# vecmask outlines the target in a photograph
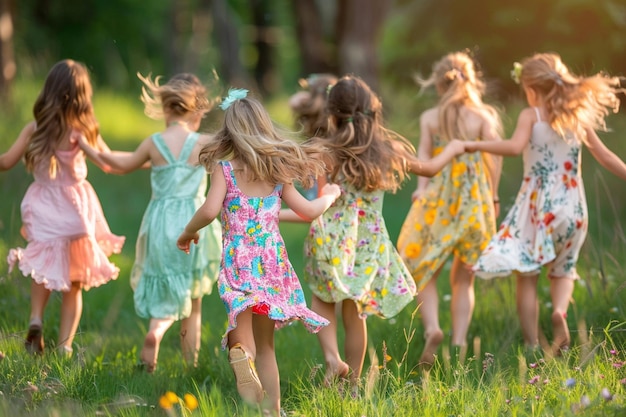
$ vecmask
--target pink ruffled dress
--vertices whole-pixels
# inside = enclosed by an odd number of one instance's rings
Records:
[[[121,251],[125,237],[112,234],[105,218],[98,198],[90,183],[86,180],[87,168],[84,152],[76,144],[70,151],[56,151],[57,171],[54,177],[49,173],[49,162],[42,162],[34,168],[34,181],[28,188],[21,204],[22,225],[22,234],[28,243],[25,248],[13,248],[8,253],[9,272],[17,265],[24,276],[30,276],[39,284],[43,284],[48,290],[59,291],[69,291],[72,282],[81,282],[85,290],[102,285],[118,276],[119,268],[109,261],[108,256]]]

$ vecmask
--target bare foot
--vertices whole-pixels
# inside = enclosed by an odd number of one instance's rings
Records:
[[[430,368],[434,363],[435,359],[439,346],[443,342],[444,335],[441,329],[437,329],[430,332],[425,335],[425,343],[423,351],[418,364],[419,365],[425,368]]]
[[[556,356],[561,356],[562,351],[565,351],[569,349],[570,339],[570,335],[569,330],[567,326],[566,315],[557,311],[553,312],[551,317],[553,328],[554,337],[553,342],[553,354]]]
[[[324,378],[324,386],[330,386],[334,381],[344,379],[348,376],[350,369],[347,363],[343,361],[339,361],[338,363],[326,363],[326,370]]]
[[[145,365],[146,372],[151,373],[155,371],[157,363],[158,347],[158,342],[156,336],[152,332],[148,332],[145,338],[143,347],[140,356],[141,362]]]

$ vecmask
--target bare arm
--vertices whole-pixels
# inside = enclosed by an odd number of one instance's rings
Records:
[[[341,193],[339,186],[335,184],[325,184],[321,189],[320,196],[313,200],[308,200],[300,194],[293,184],[285,184],[283,188],[282,199],[296,214],[306,221],[311,221],[319,216],[329,208]]]
[[[81,148],[90,159],[104,171],[119,174],[125,174],[144,167],[150,160],[150,150],[153,145],[151,138],[145,139],[134,152],[111,151],[100,136],[96,147],[89,146],[84,137],[79,138],[79,144]]]
[[[489,171],[489,180],[492,193],[494,199],[494,203],[499,203],[498,191],[502,168],[503,159],[501,156],[491,155],[483,155],[483,159],[487,161],[487,167]],[[491,115],[485,115],[485,117],[481,129],[481,137],[483,141],[500,141],[502,140],[496,129],[496,126]],[[497,215],[499,211],[499,205],[496,209]]]
[[[420,161],[426,161],[432,158],[432,139],[428,122],[428,116],[425,112],[420,118],[420,140],[417,151],[417,156]],[[413,199],[416,199],[421,192],[425,189],[429,181],[427,176],[419,174],[417,188],[413,194]],[[410,171],[416,173],[412,168],[410,165]]]
[[[207,194],[205,202],[198,209],[186,226],[177,241],[177,248],[189,254],[192,241],[197,244],[199,237],[198,231],[214,221],[220,212],[227,191],[225,178],[222,170],[218,165],[211,176],[211,184]]]
[[[407,159],[410,171],[422,177],[431,177],[435,175],[456,156],[462,154],[465,150],[465,146],[463,141],[457,140],[456,139],[449,142],[446,146],[443,151],[436,156],[428,160],[422,161],[415,158]]]
[[[594,158],[606,169],[622,179],[626,181],[626,164],[614,153],[604,145],[593,129],[587,129],[587,132],[585,144]]]
[[[35,123],[34,121],[27,124],[22,130],[13,144],[8,151],[0,155],[0,171],[5,171],[10,169],[16,165],[23,156],[28,145],[30,138],[35,130]]]
[[[467,142],[465,148],[467,152],[481,151],[506,156],[516,156],[520,154],[529,142],[533,126],[536,116],[532,108],[525,108],[520,114],[515,131],[509,140],[499,141],[487,141]]]

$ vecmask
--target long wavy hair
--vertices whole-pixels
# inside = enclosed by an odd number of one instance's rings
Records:
[[[311,187],[316,177],[324,173],[324,164],[313,156],[324,151],[323,147],[310,143],[298,144],[287,132],[275,126],[266,110],[258,100],[248,97],[234,101],[225,111],[223,125],[213,140],[202,148],[199,155],[199,160],[211,173],[217,161],[237,159],[243,163],[245,174],[250,181],[264,181],[272,185],[299,182],[306,187]]]
[[[355,76],[349,75],[341,78],[330,90],[327,101],[327,109],[330,121],[328,137],[319,140],[330,150],[326,156],[330,162],[329,171],[330,180],[339,183],[348,183],[360,190],[369,191],[382,190],[395,192],[407,177],[406,155],[415,155],[415,149],[408,140],[383,126],[383,110],[381,101],[363,80]]]
[[[27,170],[32,171],[35,165],[49,159],[50,165],[50,176],[55,177],[58,167],[55,152],[62,140],[74,129],[79,130],[91,145],[96,145],[99,132],[99,126],[94,114],[92,103],[92,88],[87,69],[82,63],[67,59],[56,63],[48,73],[43,88],[35,102],[33,112],[36,124],[36,129],[32,135],[24,155],[24,159]]]
[[[536,92],[543,100],[548,116],[548,121],[553,129],[565,139],[572,132],[577,138],[587,128],[598,130],[606,130],[605,117],[611,112],[618,112],[620,103],[617,94],[621,91],[619,78],[600,73],[590,76],[578,76],[572,73],[562,61],[559,55],[555,53],[539,53],[527,58],[522,61],[522,69],[520,79],[522,85]]]
[[[138,78],[143,82],[141,99],[145,106],[144,111],[147,116],[154,119],[161,119],[166,116],[184,116],[191,113],[205,113],[210,111],[214,107],[216,100],[207,98],[207,89],[194,74],[186,73],[177,74],[171,78],[164,84],[160,85],[161,75],[152,79],[150,74],[144,77],[139,73],[137,73]]]
[[[460,109],[466,106],[475,108],[489,115],[492,120],[497,131],[502,135],[502,127],[500,115],[494,107],[482,101],[486,86],[471,57],[465,52],[454,52],[446,55],[434,64],[430,77],[426,79],[416,78],[422,89],[434,86],[440,96],[438,104],[439,132],[445,140],[458,139],[471,140],[476,139],[468,137],[463,119],[460,115]]]

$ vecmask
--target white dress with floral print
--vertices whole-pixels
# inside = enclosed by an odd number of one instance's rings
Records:
[[[580,169],[581,142],[578,138],[572,137],[566,140],[555,132],[547,122],[540,120],[539,110],[535,108],[538,120],[533,126],[530,141],[523,153],[524,169],[524,178],[514,204],[506,216],[499,229],[473,268],[478,276],[484,278],[507,276],[514,272],[531,275],[538,274],[543,266],[548,266],[548,276],[577,279],[576,262],[587,233],[587,207]]]
[[[305,265],[304,276],[314,294],[324,302],[338,302],[349,299],[354,300],[360,313],[364,316],[375,315],[385,318],[393,317],[412,301],[416,292],[415,283],[391,241],[382,214],[384,191],[364,192],[345,184],[342,187],[342,194],[324,214],[312,222],[309,234],[305,242]]]

